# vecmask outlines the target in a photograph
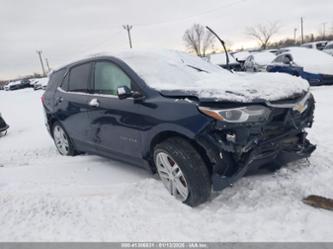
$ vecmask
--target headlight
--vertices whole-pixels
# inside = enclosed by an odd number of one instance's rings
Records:
[[[245,107],[226,109],[213,109],[205,107],[200,107],[199,105],[199,110],[206,115],[211,117],[215,119],[216,120],[232,123],[255,122],[266,121],[268,118],[270,114],[270,109],[266,107],[258,105],[251,105]]]

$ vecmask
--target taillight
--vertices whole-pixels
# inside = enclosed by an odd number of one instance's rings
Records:
[[[45,102],[45,98],[43,94],[41,97],[41,101],[43,105]]]

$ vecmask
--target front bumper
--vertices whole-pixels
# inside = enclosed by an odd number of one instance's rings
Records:
[[[314,99],[310,94],[304,103],[305,108],[294,108],[298,106],[288,107],[279,103],[271,104],[271,114],[268,121],[262,123],[240,124],[228,124],[220,121],[213,123],[197,137],[197,141],[204,149],[212,167],[211,168],[212,181],[214,190],[220,190],[228,186],[249,172],[253,172],[264,166],[272,166],[279,167],[289,162],[308,157],[317,148],[306,139],[307,133],[303,130],[312,126],[314,109]],[[303,102],[296,101],[298,104]]]
[[[310,143],[306,138],[306,133],[296,134],[293,131],[281,137],[269,140],[252,150],[247,156],[245,161],[240,163],[236,172],[232,175],[228,177],[226,176],[220,175],[216,172],[213,172],[212,176],[213,188],[215,190],[221,190],[230,185],[245,175],[246,173],[255,171],[264,165],[270,163],[274,162],[275,165],[283,165],[289,162],[309,157],[316,148],[316,146]]]

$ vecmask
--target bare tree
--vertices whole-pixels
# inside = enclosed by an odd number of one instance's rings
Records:
[[[214,42],[214,37],[212,33],[207,30],[206,30],[204,26],[199,24],[194,24],[191,28],[187,29],[184,34],[183,39],[187,48],[191,51],[196,53],[197,55],[202,57],[206,56],[206,52],[211,48],[213,48]]]
[[[253,38],[255,38],[261,47],[262,49],[266,49],[270,42],[272,37],[273,36],[278,33],[280,29],[280,25],[276,22],[272,22],[274,23],[269,23],[265,25],[261,24],[258,25],[254,27],[248,27],[246,30],[247,35]]]

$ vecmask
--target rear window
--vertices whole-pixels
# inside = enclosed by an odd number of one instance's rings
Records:
[[[69,83],[68,90],[70,91],[87,92],[89,87],[90,77],[91,63],[86,63],[78,66],[73,67],[70,72],[69,77]]]

